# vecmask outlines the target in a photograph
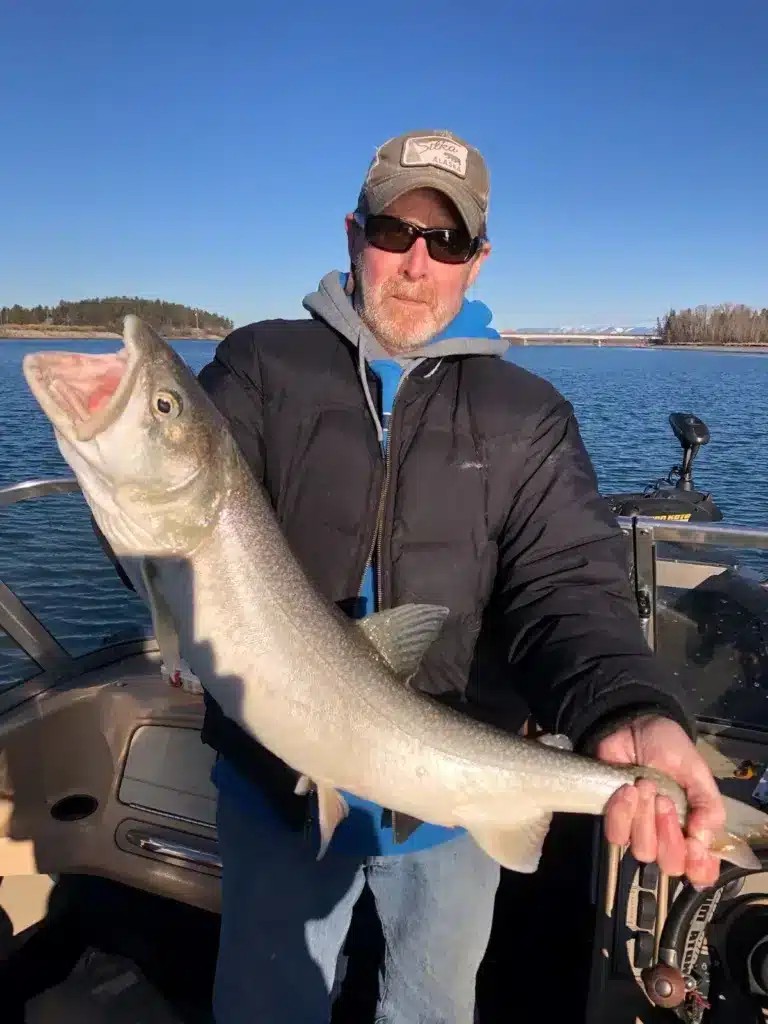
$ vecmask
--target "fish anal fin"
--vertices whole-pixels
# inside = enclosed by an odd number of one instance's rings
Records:
[[[523,813],[519,819],[512,823],[501,826],[489,820],[484,821],[479,817],[473,822],[470,816],[457,815],[480,847],[504,868],[515,872],[528,874],[535,873],[538,868],[543,848],[552,820],[552,813],[548,811],[529,811]]]
[[[407,681],[416,673],[424,655],[440,631],[450,611],[447,607],[421,604],[408,604],[372,614],[355,623],[395,673]]]
[[[423,824],[422,820],[401,812],[392,811],[391,817],[394,842],[398,844],[406,842],[415,831]]]
[[[317,856],[317,860],[323,859],[337,826],[349,814],[349,808],[347,802],[335,788],[321,783],[315,785],[317,795],[320,835],[320,846]]]

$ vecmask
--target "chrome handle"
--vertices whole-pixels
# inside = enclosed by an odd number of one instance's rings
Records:
[[[125,832],[125,840],[132,845],[148,853],[159,856],[176,858],[193,864],[215,869],[220,871],[222,866],[221,858],[216,852],[202,849],[186,844],[134,830]]]

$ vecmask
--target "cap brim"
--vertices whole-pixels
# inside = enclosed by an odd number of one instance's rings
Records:
[[[403,195],[418,188],[430,188],[445,194],[456,207],[471,236],[476,237],[485,233],[485,219],[482,211],[470,193],[449,178],[437,177],[434,172],[421,173],[409,171],[395,175],[365,192],[365,196],[369,212],[373,214],[381,214],[392,203]]]

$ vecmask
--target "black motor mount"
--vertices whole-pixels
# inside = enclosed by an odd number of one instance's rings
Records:
[[[670,425],[683,450],[682,463],[671,468],[666,478],[657,479],[641,492],[619,493],[606,496],[614,515],[625,517],[644,516],[667,520],[699,522],[715,522],[723,520],[722,514],[709,493],[696,490],[692,474],[692,464],[701,447],[709,443],[710,433],[705,423],[693,413],[673,412],[669,417]]]

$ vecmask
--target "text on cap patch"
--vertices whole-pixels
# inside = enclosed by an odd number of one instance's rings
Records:
[[[468,149],[452,140],[442,136],[411,137],[405,141],[401,158],[401,164],[406,167],[417,166],[435,166],[451,172],[462,178],[466,177],[468,154]]]

